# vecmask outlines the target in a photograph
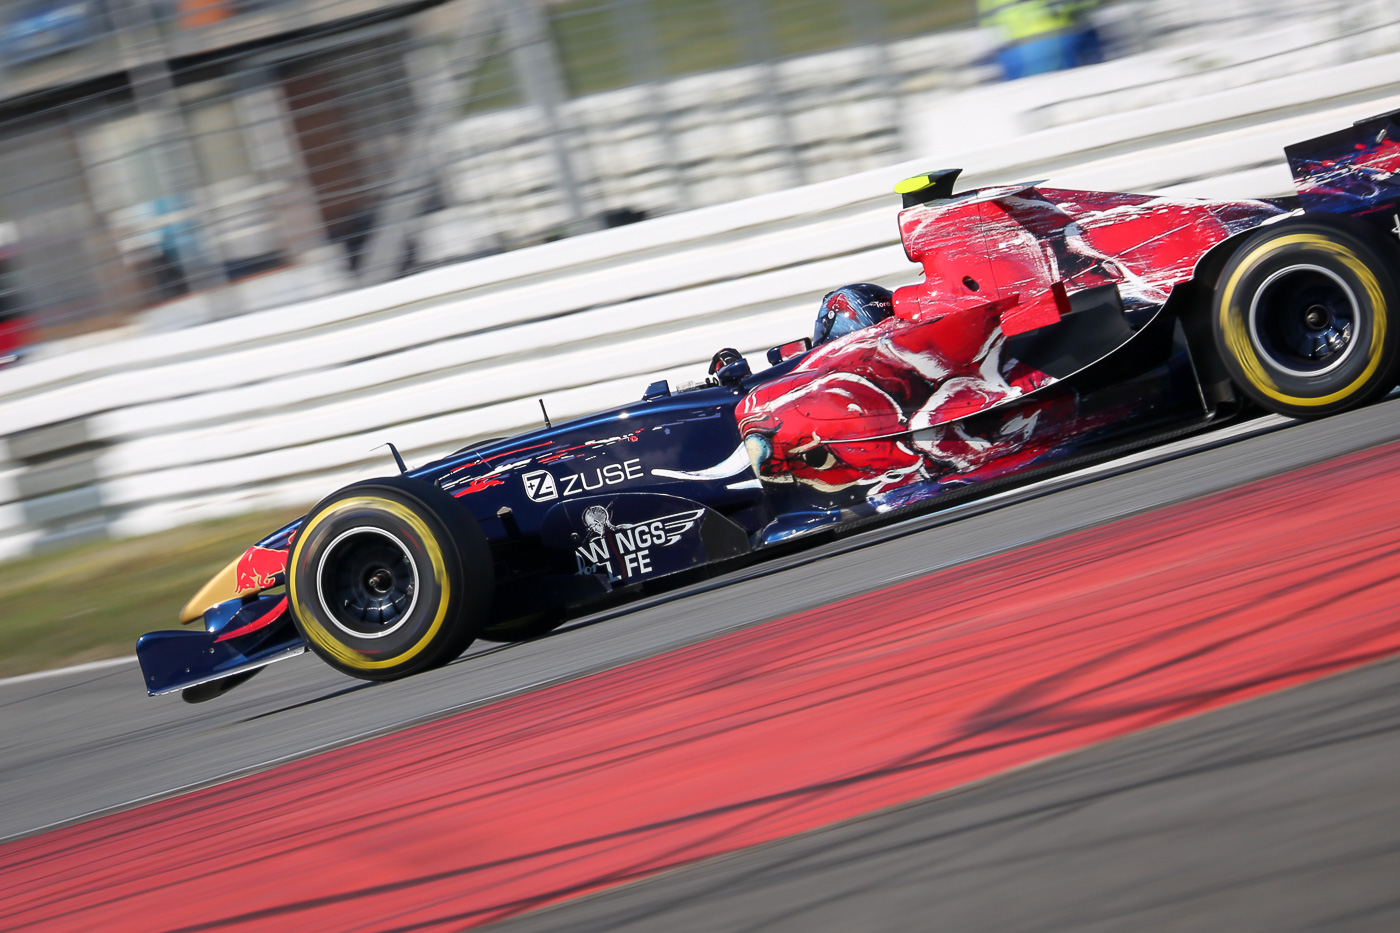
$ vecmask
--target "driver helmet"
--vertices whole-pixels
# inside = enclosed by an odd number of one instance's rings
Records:
[[[890,291],[874,284],[856,284],[841,288],[827,294],[822,301],[816,321],[813,338],[813,346],[817,346],[858,330],[877,324],[891,316],[893,309],[893,297]]]

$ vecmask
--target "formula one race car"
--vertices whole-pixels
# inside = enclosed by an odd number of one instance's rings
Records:
[[[203,628],[143,635],[137,649],[149,693],[183,692],[192,701],[218,695],[273,661],[309,649],[344,673],[371,680],[396,679],[448,662],[477,637],[506,640],[540,634],[570,617],[860,523],[939,506],[971,491],[1042,474],[1060,464],[1216,422],[1250,404],[1292,416],[1315,417],[1365,404],[1396,385],[1400,307],[1400,115],[1399,111],[1287,149],[1299,195],[1282,200],[1189,200],[1013,185],[955,193],[956,170],[930,172],[901,183],[900,229],[907,256],[924,269],[924,282],[891,293],[870,284],[839,289],[824,300],[813,337],[772,349],[759,373],[733,349],[718,352],[705,385],[678,391],[656,382],[638,402],[522,435],[475,444],[427,466],[334,491],[302,518],[259,541],[199,591],[179,621]]]

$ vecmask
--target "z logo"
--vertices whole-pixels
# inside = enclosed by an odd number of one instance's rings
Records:
[[[527,497],[536,502],[544,502],[558,498],[558,490],[556,481],[553,475],[547,471],[536,471],[522,475],[522,479]]]

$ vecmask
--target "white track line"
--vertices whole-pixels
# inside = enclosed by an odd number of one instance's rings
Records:
[[[59,668],[24,674],[0,679],[0,687],[24,683],[72,674],[84,673],[136,663],[137,659],[135,655],[105,659]]]

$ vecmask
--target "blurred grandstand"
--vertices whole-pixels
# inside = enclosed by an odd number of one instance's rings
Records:
[[[910,150],[898,117],[910,96],[944,93],[995,79],[993,34],[973,28],[974,0],[416,0],[15,0],[0,5],[0,228],[5,294],[0,316],[29,318],[29,333],[52,339],[120,324],[164,330],[339,292],[445,263],[894,163]],[[1322,14],[1335,32],[1366,21],[1366,2],[1126,0],[1099,11],[1110,56],[1177,43],[1211,31]]]

